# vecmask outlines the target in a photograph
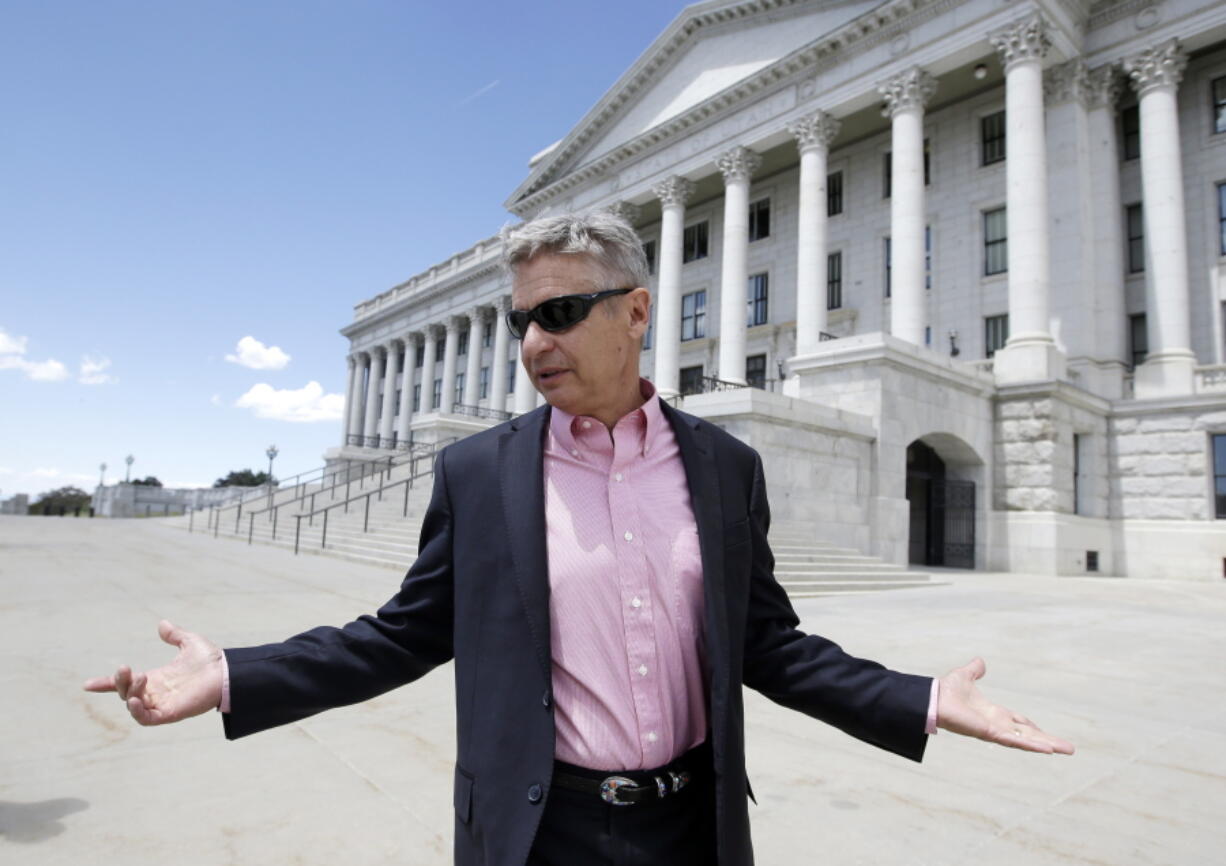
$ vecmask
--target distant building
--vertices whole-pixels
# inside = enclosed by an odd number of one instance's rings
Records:
[[[180,515],[190,510],[199,510],[211,506],[228,504],[260,488],[231,486],[218,488],[166,488],[120,482],[109,486],[98,486],[95,490],[91,504],[97,516],[119,518]]]
[[[29,504],[29,499],[27,494],[17,494],[0,502],[0,514],[19,515],[24,515],[28,514]]]
[[[1046,573],[1220,579],[1226,560],[1226,8],[1220,0],[865,0],[715,0],[687,7],[564,139],[531,158],[527,177],[505,204],[521,217],[592,208],[617,209],[636,225],[652,263],[654,312],[642,369],[663,395],[747,440],[763,454],[776,515],[809,523],[815,534],[894,561]],[[474,430],[538,404],[502,322],[510,290],[498,271],[499,241],[490,237],[360,304],[342,333],[351,340],[343,444],[326,455],[331,462]]]

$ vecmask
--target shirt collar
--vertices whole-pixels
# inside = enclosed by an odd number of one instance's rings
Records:
[[[654,385],[648,380],[640,377],[639,382],[640,393],[645,401],[642,406],[629,413],[616,423],[620,424],[638,413],[642,417],[640,450],[646,455],[652,442],[666,423]],[[582,422],[589,419],[593,425],[599,424],[603,430],[603,424],[595,419],[582,416],[574,416],[554,406],[551,410],[550,424],[551,434],[561,447],[568,452],[582,451],[577,437],[582,428]]]

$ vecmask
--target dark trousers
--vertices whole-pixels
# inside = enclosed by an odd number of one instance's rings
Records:
[[[710,749],[704,744],[683,757],[694,780],[682,790],[660,799],[624,806],[608,804],[594,794],[585,794],[552,785],[541,822],[526,866],[711,866],[716,864],[714,786]],[[616,771],[593,771],[557,762],[557,771],[594,778],[621,774]],[[637,779],[655,775],[658,771],[634,771],[628,774]]]

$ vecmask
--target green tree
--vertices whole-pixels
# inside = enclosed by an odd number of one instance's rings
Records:
[[[232,470],[228,475],[215,481],[213,487],[218,488],[232,486],[259,486],[269,482],[269,474],[263,471],[257,472],[251,469]],[[274,478],[272,483],[276,483]]]
[[[29,508],[29,514],[59,514],[62,508],[65,513],[73,513],[78,509],[87,510],[90,506],[91,498],[90,494],[74,486],[66,486],[42,494]]]
[[[148,476],[142,480],[139,479],[131,481],[131,484],[136,486],[163,487],[162,482],[154,476]]]

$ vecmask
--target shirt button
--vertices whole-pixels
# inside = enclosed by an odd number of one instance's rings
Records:
[[[647,733],[646,738],[648,741],[653,743],[657,741],[658,737],[656,732],[652,731]]]
[[[648,668],[644,665],[640,665],[640,666],[637,670],[640,676],[646,676],[648,672]]]
[[[614,475],[615,481],[619,482],[623,481],[623,477],[622,473],[619,472]]]
[[[570,453],[572,457],[579,457],[579,452],[575,449],[571,449]]]
[[[631,600],[631,606],[637,609],[642,606],[642,602],[640,598],[636,597]]]
[[[535,804],[540,802],[543,796],[543,790],[540,784],[534,783],[528,788],[528,799],[530,803]]]
[[[628,542],[632,541],[634,536],[631,531],[625,531],[623,538]]]
[[[591,421],[585,419],[582,423],[582,428],[585,429],[590,429],[591,425]]]

